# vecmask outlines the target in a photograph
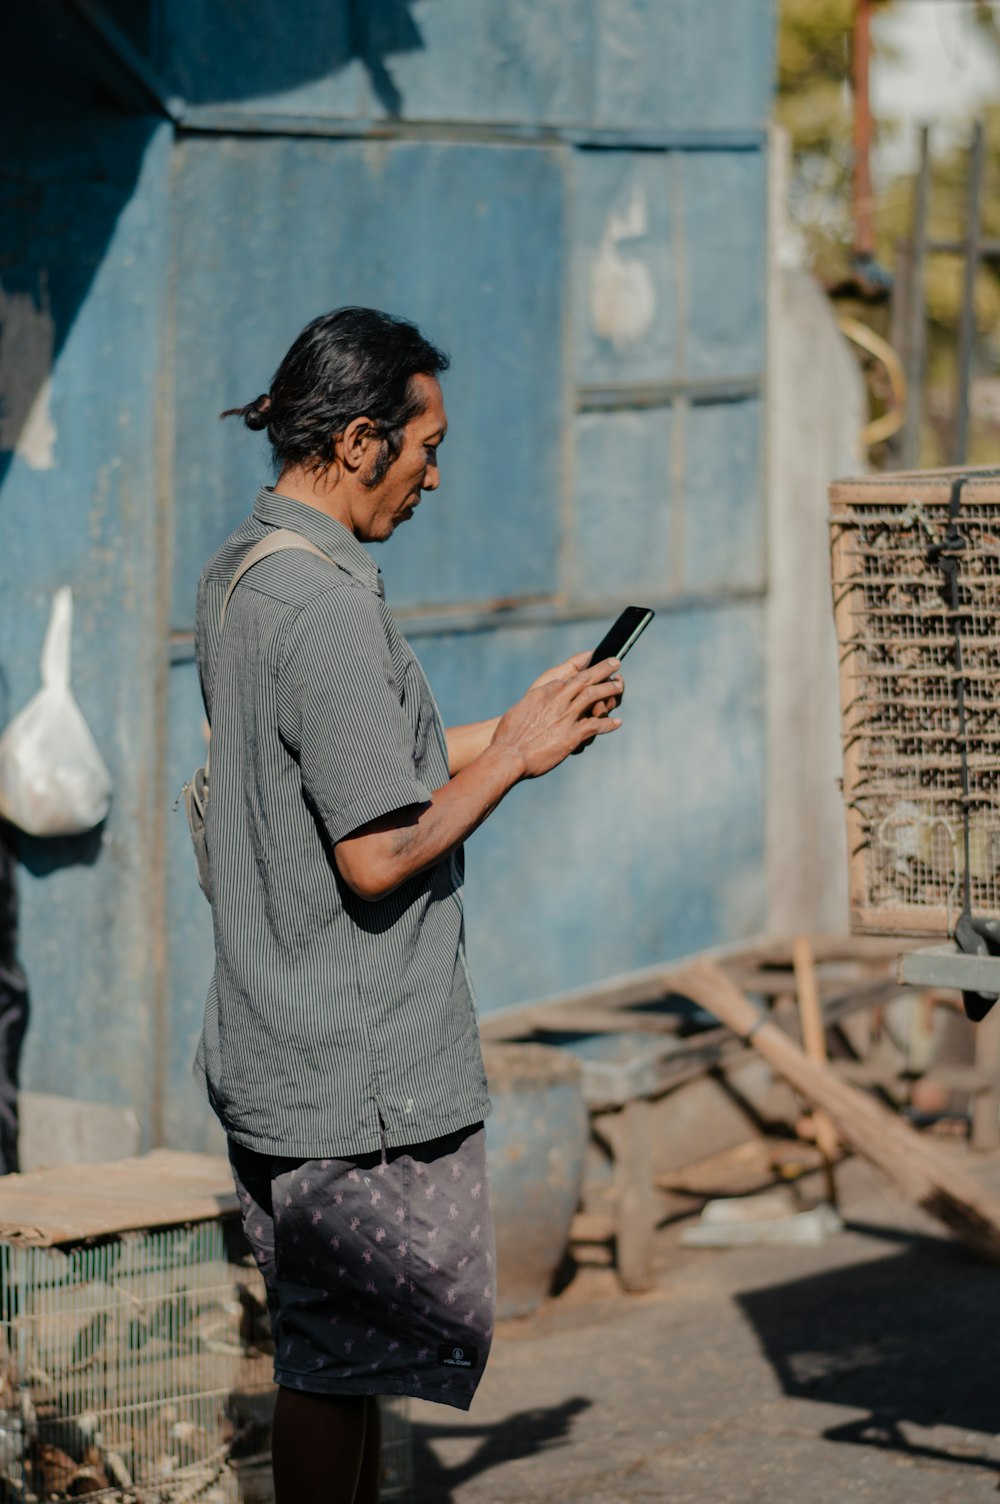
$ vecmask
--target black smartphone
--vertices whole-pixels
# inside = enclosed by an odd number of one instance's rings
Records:
[[[629,605],[621,614],[596,647],[590,661],[592,665],[612,656],[622,660],[655,616],[653,609]]]
[[[630,606],[625,609],[598,644],[591,656],[590,664],[594,665],[609,657],[623,659],[653,618],[656,612],[649,608]],[[573,755],[579,755],[589,743],[585,743],[574,749]]]

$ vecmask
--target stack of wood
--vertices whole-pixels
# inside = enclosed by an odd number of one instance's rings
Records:
[[[627,1289],[643,1289],[651,1283],[653,1230],[665,1213],[695,1210],[711,1196],[743,1194],[820,1168],[828,1201],[836,1203],[835,1165],[845,1152],[857,1153],[878,1167],[909,1199],[940,1220],[979,1254],[1000,1260],[1000,1207],[959,1163],[912,1128],[898,1113],[908,1094],[907,1059],[878,1024],[885,1007],[905,993],[895,974],[902,944],[890,938],[825,936],[793,941],[764,939],[655,968],[483,1020],[486,1037],[575,1044],[585,1035],[584,1082],[594,1137],[613,1161],[610,1209],[578,1217],[575,1233],[586,1244],[612,1244],[619,1276]],[[656,1170],[653,1112],[657,1103],[684,1084],[709,1076],[725,1082],[731,1094],[740,1072],[761,1060],[811,1111],[791,1114],[783,1139],[764,1134],[709,1155],[692,1151],[684,1164]],[[965,1069],[961,1084],[979,1100],[977,1120],[995,1135],[1000,1122],[996,1074]],[[840,1058],[827,1060],[827,1041],[832,1041]]]

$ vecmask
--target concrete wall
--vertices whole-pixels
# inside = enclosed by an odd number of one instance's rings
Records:
[[[847,930],[848,906],[845,821],[839,783],[842,771],[837,660],[830,581],[827,486],[834,477],[863,469],[857,438],[867,418],[863,379],[826,295],[799,263],[783,220],[784,144],[778,135],[773,153],[769,371],[768,468],[767,745],[767,875],[769,927],[779,933]]]

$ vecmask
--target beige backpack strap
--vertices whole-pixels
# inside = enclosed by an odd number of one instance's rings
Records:
[[[230,580],[220,613],[220,632],[233,591],[243,577],[254,565],[273,554],[292,549],[302,549],[335,564],[326,553],[305,536],[289,529],[277,529],[249,549]],[[198,796],[202,806],[207,799],[207,788],[211,762],[211,738],[209,733],[202,785],[198,790]]]
[[[220,613],[220,630],[233,592],[243,577],[254,565],[273,554],[292,549],[302,549],[335,564],[324,551],[303,535],[288,529],[278,529],[250,548],[230,580]]]

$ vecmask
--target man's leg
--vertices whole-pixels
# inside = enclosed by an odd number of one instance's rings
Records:
[[[275,1488],[275,1504],[373,1504],[377,1499],[377,1470],[374,1474],[376,1493],[359,1493],[359,1480],[370,1467],[366,1438],[369,1401],[366,1396],[327,1396],[278,1386],[272,1437],[272,1454]]]
[[[364,1449],[355,1500],[355,1504],[379,1504],[381,1465],[381,1417],[377,1396],[368,1396],[367,1403]]]

